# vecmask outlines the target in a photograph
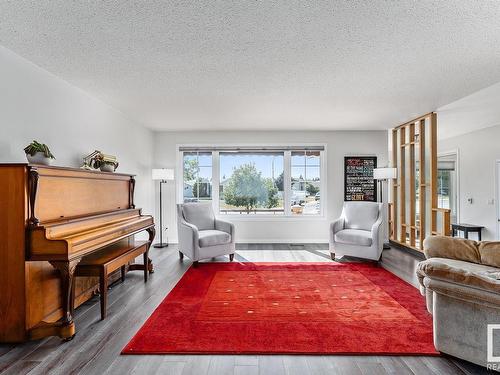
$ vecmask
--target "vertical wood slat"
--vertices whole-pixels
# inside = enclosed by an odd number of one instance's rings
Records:
[[[409,163],[410,167],[409,180],[409,220],[410,246],[415,247],[416,239],[415,214],[415,154],[415,123],[411,123],[409,126]]]
[[[406,165],[405,155],[406,149],[405,150],[406,136],[406,127],[399,128],[400,142],[399,152],[400,154],[400,179],[399,183],[400,191],[400,200],[401,204],[400,211],[400,220],[399,218],[400,226],[400,239],[399,237],[400,242],[405,244],[406,242],[407,225],[406,220],[406,173],[405,169]]]
[[[443,223],[442,234],[445,236],[450,236],[451,234],[451,210],[447,209],[449,210],[443,212]]]
[[[397,219],[398,209],[398,194],[399,172],[395,180],[392,181],[393,192],[392,201],[392,230],[391,239],[396,241],[398,240],[397,229],[398,217]],[[398,142],[398,130],[393,128],[392,135],[392,167],[397,168],[398,172],[400,170],[398,164],[398,151],[399,147]]]
[[[426,154],[425,149],[426,136],[425,123],[425,119],[421,119],[419,122],[419,158],[418,162],[419,166],[419,247],[422,251],[423,247],[423,242],[426,236],[426,171],[425,158]]]
[[[433,210],[438,207],[437,177],[437,116],[434,112],[430,116],[430,173],[431,207],[431,233],[437,231],[437,211]]]

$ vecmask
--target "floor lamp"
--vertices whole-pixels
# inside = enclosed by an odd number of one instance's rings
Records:
[[[169,169],[162,168],[160,169],[152,169],[152,180],[159,180],[159,199],[160,197],[159,205],[160,203],[159,212],[159,242],[153,246],[156,248],[162,248],[168,246],[168,240],[166,244],[163,241],[163,234],[164,228],[163,230],[162,216],[163,212],[162,205],[162,185],[170,180],[174,180],[174,169]]]
[[[374,179],[378,181],[379,185],[380,195],[380,201],[383,205],[384,225],[385,226],[384,233],[384,244],[383,249],[390,249],[390,246],[388,242],[389,236],[388,229],[388,223],[387,214],[388,210],[384,201],[383,190],[383,182],[391,180],[397,178],[397,172],[396,168],[389,168],[374,168],[373,173]]]

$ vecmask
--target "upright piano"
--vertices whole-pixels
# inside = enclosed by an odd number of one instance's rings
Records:
[[[134,235],[146,230],[151,244],[155,234],[153,217],[141,214],[141,210],[135,207],[134,200],[135,179],[133,175],[37,165],[19,164],[0,164],[0,342],[20,342],[50,336],[58,336],[64,339],[71,339],[76,332],[73,320],[73,309],[90,298],[96,291],[98,280],[90,277],[74,278],[75,268],[82,258],[97,251],[103,251],[120,241],[134,241]],[[131,269],[148,268],[150,273],[154,269],[150,260],[146,265],[131,265]]]

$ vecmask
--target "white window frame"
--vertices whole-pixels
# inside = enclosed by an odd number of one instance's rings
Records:
[[[308,220],[324,220],[327,216],[327,183],[328,179],[327,172],[327,145],[322,143],[306,143],[266,144],[228,144],[176,144],[176,197],[177,203],[183,203],[183,188],[184,166],[181,148],[188,147],[192,148],[223,147],[270,147],[274,146],[279,147],[300,147],[321,146],[325,148],[320,153],[320,192],[321,196],[320,201],[320,213],[315,215],[292,215],[291,209],[285,203],[290,201],[291,193],[291,151],[284,151],[284,214],[282,215],[267,215],[263,214],[245,215],[221,215],[219,210],[220,206],[219,188],[220,180],[220,166],[219,151],[212,151],[212,206],[217,217],[226,219],[232,221],[285,221]]]

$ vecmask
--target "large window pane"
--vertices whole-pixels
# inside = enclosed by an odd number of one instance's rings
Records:
[[[186,202],[211,201],[212,197],[212,153],[184,152],[183,155],[183,201]]]
[[[221,152],[219,156],[220,164],[220,184],[219,188],[220,204],[220,213],[225,214],[251,214],[284,215],[283,199],[284,190],[284,158],[283,153],[259,153]]]
[[[292,215],[319,215],[321,211],[320,201],[321,173],[320,163],[321,157],[320,152],[314,151],[294,151],[291,155],[291,197],[290,208]]]

